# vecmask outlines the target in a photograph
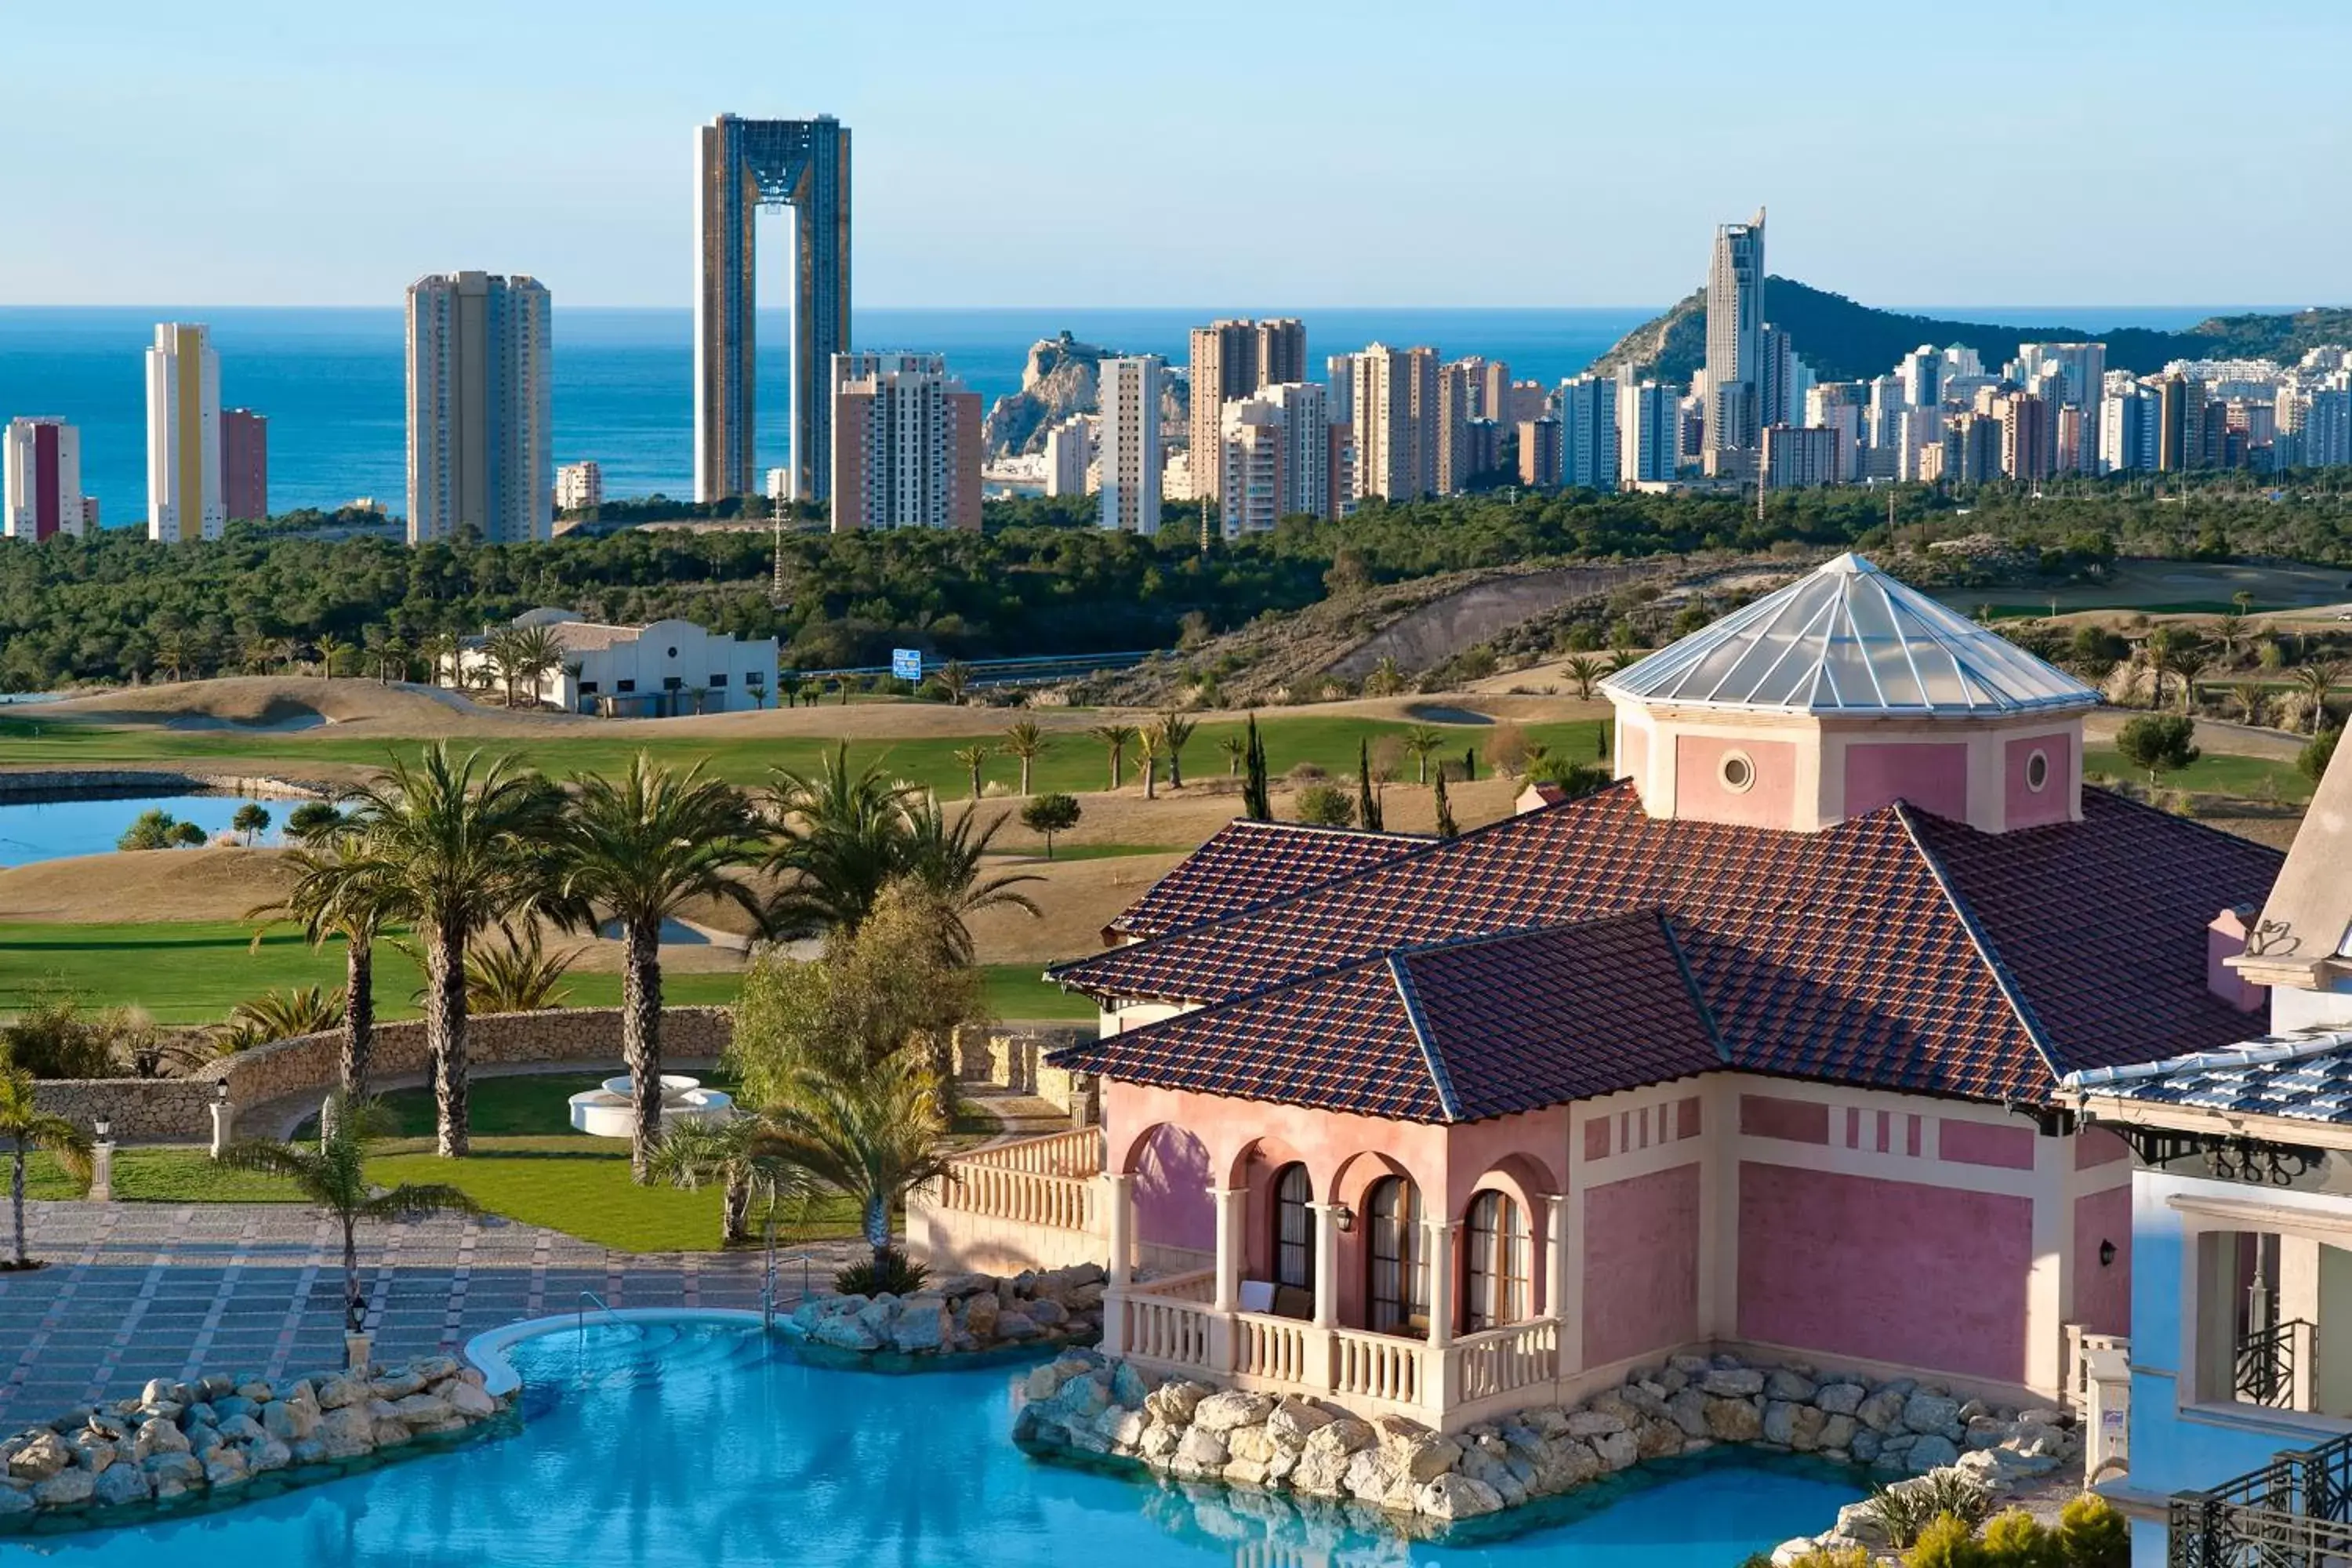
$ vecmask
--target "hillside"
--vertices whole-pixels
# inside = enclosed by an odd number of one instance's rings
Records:
[[[1767,279],[1763,315],[1790,331],[1796,349],[1822,380],[1862,380],[1888,373],[1902,356],[1923,344],[1961,344],[1977,349],[1990,369],[2011,358],[2021,342],[2100,341],[2106,343],[2108,367],[2151,374],[2174,359],[2259,356],[2292,361],[2310,347],[2331,342],[2352,342],[2352,309],[2320,309],[2288,314],[2213,318],[2180,333],[2128,327],[2098,334],[2065,324],[2014,326],[1941,319],[1873,309],[1834,293],[1777,276]],[[1685,383],[1704,362],[1704,288],[1623,337],[1588,368],[1592,374],[1633,374]]]

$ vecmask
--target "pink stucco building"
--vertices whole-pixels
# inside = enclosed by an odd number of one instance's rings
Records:
[[[1106,934],[1118,944],[1054,973],[1101,1004],[1102,1037],[1056,1058],[1101,1080],[1101,1142],[1066,1135],[1024,1181],[1070,1184],[1059,1216],[1112,1270],[1107,1347],[1153,1366],[1460,1426],[1505,1408],[1575,1396],[1677,1350],[1712,1345],[1873,1372],[1917,1371],[2011,1399],[2063,1395],[2073,1334],[2129,1330],[2130,1163],[2120,1140],[2077,1128],[2055,1092],[2065,1073],[2165,1058],[2242,1038],[2252,995],[2223,963],[2278,869],[2274,852],[2084,784],[2082,722],[2094,692],[1850,555],[1610,678],[1619,782],[1444,842],[1237,821],[1169,876]],[[931,1238],[947,1254],[982,1215],[968,1211]]]

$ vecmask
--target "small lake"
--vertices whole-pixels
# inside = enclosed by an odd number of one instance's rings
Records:
[[[194,822],[213,840],[231,833],[231,820],[249,798],[224,794],[107,798],[85,797],[36,803],[0,801],[0,867],[15,867],[69,857],[114,851],[121,837],[143,812],[158,807],[180,821]],[[288,813],[303,803],[299,799],[272,798],[257,801],[270,815],[271,826],[255,838],[257,844],[277,845]]]

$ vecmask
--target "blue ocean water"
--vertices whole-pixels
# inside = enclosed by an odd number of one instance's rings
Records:
[[[1822,1530],[1862,1489],[1826,1466],[1700,1465],[1645,1486],[1631,1473],[1444,1542],[1408,1542],[1354,1508],[1291,1509],[1276,1494],[1173,1486],[1029,1460],[1010,1442],[1012,1368],[888,1374],[814,1367],[755,1330],[635,1323],[559,1332],[517,1347],[527,1418],[517,1434],[212,1512],[140,1526],[38,1538],[34,1548],[59,1564],[175,1564],[178,1568],[330,1562],[355,1568],[730,1568],[735,1564],[884,1563],[910,1568],[1097,1562],[1143,1568],[1318,1563],[1336,1568],[1674,1568],[1730,1564],[1798,1533]]]
[[[249,406],[269,416],[272,509],[336,506],[365,495],[404,508],[403,321],[399,308],[0,307],[0,421],[19,415],[59,415],[81,426],[84,489],[100,498],[102,521],[112,527],[144,523],[143,352],[159,320],[198,320],[213,327],[225,406]],[[1550,383],[1578,373],[1624,332],[1656,313],[1649,309],[1104,309],[877,310],[858,312],[853,332],[861,348],[936,351],[987,401],[1016,389],[1030,344],[1062,331],[1118,351],[1186,357],[1189,328],[1217,314],[1297,314],[1307,321],[1310,367],[1319,376],[1324,356],[1379,340],[1507,361],[1516,377]],[[691,494],[691,313],[684,310],[558,308],[554,315],[554,412],[556,460],[598,459],[611,497]],[[788,458],[787,319],[767,311],[761,321],[760,466],[781,465]],[[2178,327],[2202,319],[2210,310],[2048,307],[1936,312],[1979,320],[2067,322],[2095,331],[2124,323]]]

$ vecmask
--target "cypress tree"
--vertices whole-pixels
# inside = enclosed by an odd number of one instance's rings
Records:
[[[1272,821],[1265,754],[1254,713],[1248,717],[1244,796],[1244,816],[1262,821]]]
[[[1433,798],[1436,831],[1441,838],[1451,838],[1457,836],[1459,830],[1451,812],[1444,773],[1442,767],[1435,781]]]
[[[1370,831],[1382,831],[1383,827],[1381,802],[1374,787],[1370,760],[1368,737],[1360,737],[1358,821]]]

